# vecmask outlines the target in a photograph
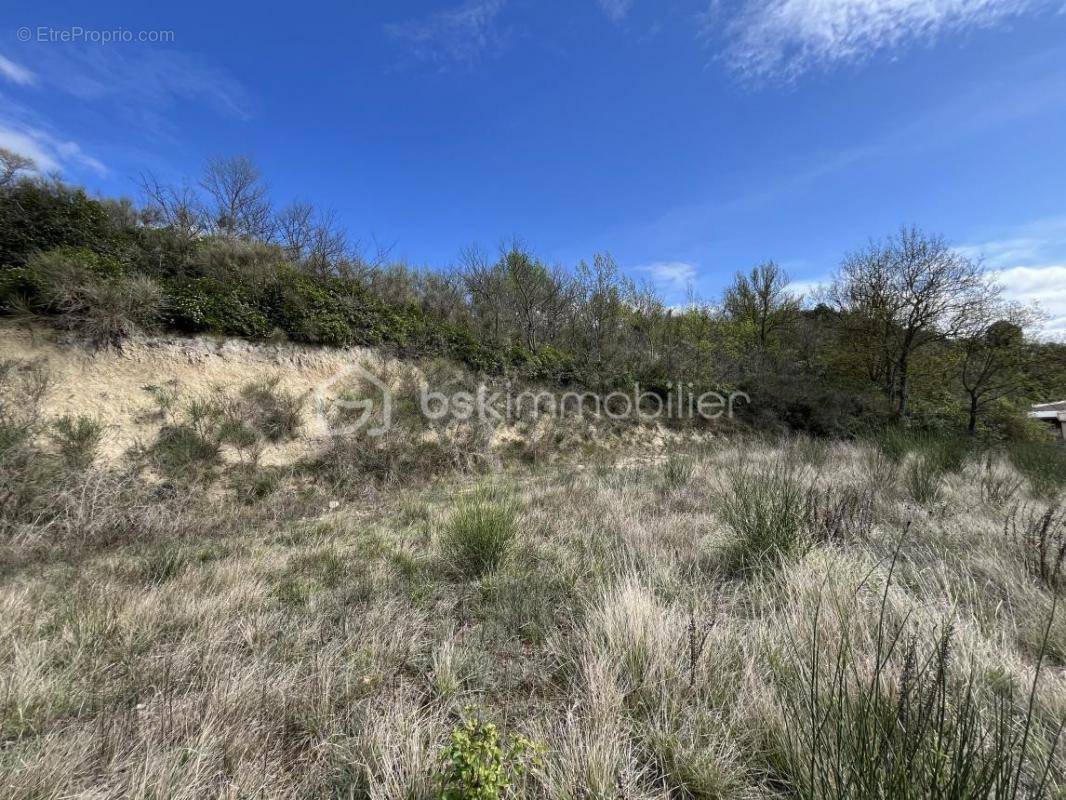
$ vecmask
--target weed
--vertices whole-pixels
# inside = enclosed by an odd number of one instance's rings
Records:
[[[513,733],[504,743],[496,726],[473,715],[469,707],[460,726],[453,731],[442,754],[440,776],[441,800],[497,800],[506,796],[516,780],[526,771],[531,761],[536,761],[538,749],[534,743],[522,736]]]

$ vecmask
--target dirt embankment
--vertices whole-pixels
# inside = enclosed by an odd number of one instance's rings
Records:
[[[316,388],[354,363],[374,356],[365,350],[316,348],[290,344],[251,343],[244,340],[170,336],[136,337],[118,348],[96,350],[62,333],[42,326],[21,324],[0,319],[0,360],[40,361],[47,365],[51,383],[42,409],[46,418],[82,414],[93,416],[108,425],[101,455],[116,458],[138,441],[151,441],[160,424],[151,418],[155,405],[145,386],[172,384],[189,396],[203,395],[219,387],[226,389],[237,388],[255,380],[277,377],[282,388],[312,397]],[[304,440],[263,454],[270,461],[287,461],[292,447],[306,448],[309,444]],[[305,406],[308,428],[313,429],[312,401]]]

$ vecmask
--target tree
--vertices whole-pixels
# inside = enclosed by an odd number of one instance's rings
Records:
[[[904,229],[883,242],[872,242],[866,249],[846,257],[828,294],[852,328],[852,332],[870,358],[870,374],[882,383],[899,416],[908,414],[909,372],[915,354],[933,343],[954,336],[973,320],[975,314],[998,296],[999,290],[988,279],[981,266],[951,249],[941,237],[927,235],[917,229]]]
[[[502,248],[498,260],[490,265],[484,255],[474,247],[463,254],[464,266],[461,276],[470,298],[474,315],[497,343],[507,339],[520,341],[529,352],[537,352],[542,343],[561,333],[565,317],[571,309],[575,284],[561,269],[548,267],[534,257],[518,241]]]
[[[316,210],[312,204],[304,202],[294,202],[281,211],[275,218],[273,226],[277,240],[291,260],[317,275],[335,274],[340,263],[349,256],[349,245],[346,231],[338,224],[336,213],[331,210],[324,211]]]
[[[990,404],[1020,391],[1027,382],[1026,367],[1032,362],[1032,350],[1026,342],[1024,331],[1037,318],[1032,310],[1016,304],[993,303],[983,310],[975,313],[959,338],[962,351],[959,368],[960,380],[968,398],[968,430],[971,435],[976,433],[979,413]]]
[[[13,183],[20,173],[35,171],[36,165],[32,159],[0,146],[0,189]]]
[[[237,156],[228,158],[216,157],[206,161],[199,185],[208,195],[210,224],[220,235],[252,239],[270,239],[272,217],[267,190],[259,170],[251,159],[245,156]]]
[[[756,266],[747,274],[737,272],[731,285],[726,290],[723,301],[723,309],[728,317],[740,326],[752,339],[761,352],[765,353],[777,335],[793,324],[799,314],[799,300],[787,290],[789,279],[787,273],[771,260]]]

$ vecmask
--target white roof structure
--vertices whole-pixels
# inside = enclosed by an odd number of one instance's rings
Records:
[[[1039,404],[1033,405],[1028,415],[1032,418],[1050,420],[1066,421],[1066,401],[1058,401],[1058,402]]]

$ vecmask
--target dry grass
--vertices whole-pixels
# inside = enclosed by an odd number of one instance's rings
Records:
[[[902,686],[916,686],[949,710],[967,702],[965,719],[989,734],[964,752],[1008,753],[1018,797],[1036,795],[1047,766],[1046,796],[1062,791],[1066,765],[1054,733],[1066,715],[1066,621],[1050,617],[1058,585],[1034,568],[1032,537],[1003,535],[1008,521],[978,457],[940,475],[935,505],[916,504],[903,471],[861,444],[721,442],[691,447],[664,463],[617,446],[588,463],[574,457],[535,467],[516,464],[479,479],[507,519],[471,509],[465,472],[383,486],[368,480],[339,495],[312,473],[278,472],[252,502],[225,480],[179,488],[132,468],[66,468],[58,456],[44,474],[28,471],[21,501],[3,510],[0,581],[0,796],[7,798],[436,798],[442,748],[468,708],[544,748],[511,793],[534,798],[721,798],[845,796],[833,776],[812,777],[811,764],[843,763],[861,786],[917,791],[892,761],[894,738],[882,736],[876,758],[863,760],[860,724],[849,747],[794,732],[812,708],[841,724],[863,721],[827,689],[836,674],[888,709]],[[457,574],[458,553],[444,546],[456,529],[488,524],[489,555]],[[1005,461],[994,468],[1038,522],[1050,506]],[[923,779],[953,772],[925,749]],[[732,569],[740,548],[773,569]],[[886,658],[878,631],[888,626],[904,644]],[[1003,719],[1011,736],[991,735]]]

